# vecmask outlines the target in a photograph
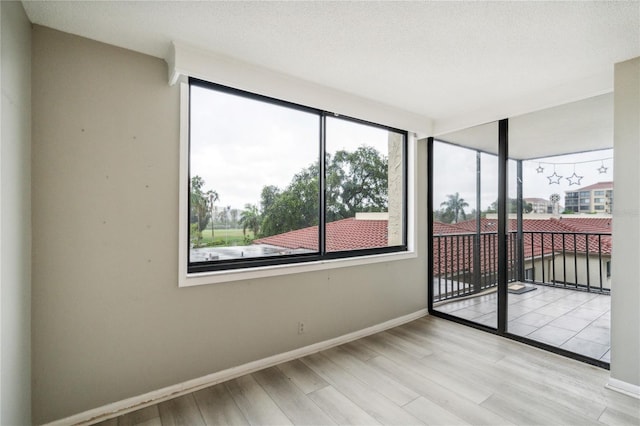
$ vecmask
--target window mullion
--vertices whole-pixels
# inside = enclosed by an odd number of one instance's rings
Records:
[[[326,255],[326,114],[321,112],[320,117],[319,140],[319,212],[319,224],[318,228],[319,248],[320,255]]]

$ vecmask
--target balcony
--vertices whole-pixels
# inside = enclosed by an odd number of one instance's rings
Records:
[[[517,232],[508,232],[508,279],[510,290],[508,294],[508,332],[609,363],[610,337],[611,237],[610,232],[570,232],[527,230],[519,236]],[[434,235],[433,278],[433,298],[435,310],[491,327],[497,326],[497,232],[483,232]],[[554,228],[554,223],[546,221],[525,221],[524,228]],[[592,228],[601,231],[602,227],[593,221]],[[483,229],[492,224],[482,223]],[[519,287],[527,292],[515,291]]]

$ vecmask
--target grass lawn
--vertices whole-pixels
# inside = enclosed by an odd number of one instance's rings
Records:
[[[246,245],[245,238],[241,229],[214,229],[214,245],[219,246],[231,246]],[[211,245],[212,240],[211,235],[211,228],[202,231],[202,245]],[[250,241],[254,239],[253,232],[247,229],[246,236]]]

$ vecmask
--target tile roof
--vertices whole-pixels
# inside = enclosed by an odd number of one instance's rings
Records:
[[[612,222],[612,218],[586,217],[560,217],[562,218],[536,219],[523,218],[523,231],[528,232],[545,232],[594,233],[611,234]],[[483,218],[480,223],[481,227],[481,232],[497,232],[497,220]],[[455,224],[454,227],[464,229],[468,232],[475,232],[476,228],[476,221],[474,219]],[[514,232],[517,228],[517,219],[509,219],[508,229]]]
[[[611,218],[564,217],[560,219],[523,219],[525,259],[550,255],[561,251],[598,254],[598,246],[603,255],[611,255]],[[473,258],[474,250],[473,237],[476,230],[476,220],[471,220],[454,224],[433,222],[434,243],[434,273],[450,273],[454,271],[473,271]],[[387,246],[388,220],[357,220],[355,217],[327,223],[327,252]],[[318,250],[318,226],[305,228],[255,240],[254,244],[265,244],[290,249]],[[497,220],[483,218],[480,223],[482,235],[480,249],[481,273],[493,273],[497,268]],[[509,227],[513,232],[516,228],[516,219],[510,219]],[[515,250],[509,250],[509,263],[515,260]],[[585,234],[603,234],[598,236]]]
[[[566,218],[552,219],[523,219],[524,258],[529,259],[564,251],[570,253],[584,253],[610,255],[612,247],[611,218]],[[471,220],[454,224],[445,224],[434,222],[434,274],[441,274],[464,271],[473,272],[473,255],[474,251],[473,236],[476,230],[476,220]],[[497,259],[495,252],[497,245],[497,219],[481,219],[480,267],[482,273],[496,272],[497,268]],[[517,224],[516,219],[509,219],[509,229],[514,232]],[[514,251],[508,250],[509,262],[514,262]],[[449,234],[450,238],[437,238]]]
[[[354,217],[327,223],[326,230],[326,247],[328,252],[380,247],[387,247],[387,243],[388,220],[358,220]],[[299,249],[318,250],[318,225],[255,240],[253,244],[266,244],[291,249]]]

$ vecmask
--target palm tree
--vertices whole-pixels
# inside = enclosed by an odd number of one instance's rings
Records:
[[[470,206],[464,199],[460,197],[458,191],[452,195],[450,194],[446,196],[448,197],[447,201],[442,202],[441,205],[445,207],[445,211],[453,214],[453,223],[458,223],[459,218],[466,219],[466,214],[464,208]]]
[[[211,223],[211,235],[212,243],[214,240],[214,203],[219,200],[219,196],[217,192],[212,190],[209,190],[205,195],[206,199],[209,203]]]
[[[219,199],[218,192],[211,190],[205,193],[203,191],[205,183],[204,179],[198,175],[191,178],[190,187],[190,223],[196,225],[192,232],[196,235],[192,235],[197,241],[199,243],[202,237],[202,232],[211,218],[212,223],[212,239],[213,237],[213,203]]]
[[[244,209],[240,215],[240,219],[239,224],[241,224],[243,228],[243,234],[246,239],[246,230],[249,229],[253,232],[255,238],[259,232],[260,222],[260,215],[257,206],[250,204],[246,204]]]

